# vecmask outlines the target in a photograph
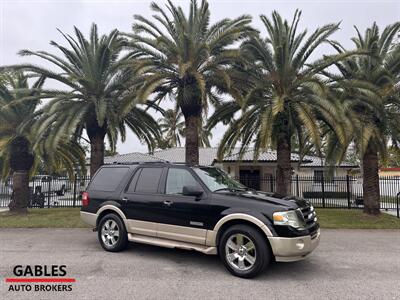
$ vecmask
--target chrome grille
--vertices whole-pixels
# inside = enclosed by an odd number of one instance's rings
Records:
[[[311,233],[311,239],[315,239],[317,236],[318,232],[316,229],[315,231]]]
[[[302,213],[307,226],[312,224],[317,221],[317,219],[315,211],[313,207],[312,206],[309,206],[301,208]]]

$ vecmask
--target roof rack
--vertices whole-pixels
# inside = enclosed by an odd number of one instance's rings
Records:
[[[110,164],[113,165],[111,164],[123,165],[127,165],[146,164],[158,164],[163,163],[168,164],[179,165],[183,165],[187,166],[198,167],[202,165],[191,165],[185,162],[172,162],[165,160],[155,160],[153,161],[149,161],[131,162],[114,162]]]
[[[118,162],[114,161],[114,162],[107,164],[110,165],[115,165],[113,164],[122,165],[128,165],[139,164],[139,162]]]
[[[150,164],[167,163],[171,163],[168,161],[162,160],[159,160],[155,161],[149,161],[133,162],[114,162],[110,164],[124,165],[128,165],[143,164]]]

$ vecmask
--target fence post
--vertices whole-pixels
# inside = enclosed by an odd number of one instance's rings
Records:
[[[299,190],[299,176],[300,175],[296,174],[296,192],[298,198],[300,196],[299,193],[300,195]]]
[[[273,183],[273,175],[270,175],[270,191],[273,192],[274,192]]]
[[[76,196],[77,180],[77,173],[75,173],[74,178],[73,193],[73,207],[76,207]]]
[[[47,207],[50,208],[51,192],[51,180],[53,179],[49,178],[48,183],[48,203]]]
[[[321,182],[322,198],[322,203],[324,209],[325,207],[325,195],[324,180],[324,175],[322,174],[321,178]]]
[[[346,180],[347,192],[348,208],[349,210],[351,207],[351,201],[350,186],[350,180],[349,175],[346,175]]]

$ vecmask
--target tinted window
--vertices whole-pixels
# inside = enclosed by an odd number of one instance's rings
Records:
[[[141,171],[139,178],[137,182],[135,192],[150,193],[157,193],[159,181],[161,176],[162,170],[162,168],[143,168]]]
[[[91,190],[106,191],[115,191],[118,186],[125,176],[129,170],[129,168],[119,167],[115,168],[101,168],[95,177],[90,185],[89,189]]]
[[[183,187],[186,186],[199,186],[197,182],[192,175],[188,170],[175,168],[170,168],[168,172],[168,175],[166,185],[166,194],[182,194]]]
[[[136,185],[137,181],[142,169],[139,169],[134,175],[130,183],[129,182],[129,186],[127,190],[128,193],[133,193],[135,190]]]

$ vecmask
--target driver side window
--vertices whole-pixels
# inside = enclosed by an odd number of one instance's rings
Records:
[[[169,168],[168,173],[166,184],[165,193],[168,194],[182,194],[183,188],[185,186],[199,186],[199,184],[188,170],[177,168]]]

